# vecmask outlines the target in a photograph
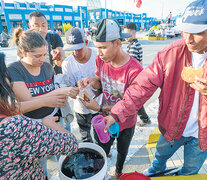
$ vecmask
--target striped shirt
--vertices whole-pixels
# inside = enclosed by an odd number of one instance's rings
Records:
[[[137,39],[133,39],[131,43],[127,46],[127,53],[131,56],[135,58],[141,63],[142,63],[143,53],[141,45]]]

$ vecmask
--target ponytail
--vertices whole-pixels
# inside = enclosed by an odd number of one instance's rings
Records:
[[[33,31],[35,30],[31,30],[23,31],[24,30],[20,27],[19,27],[15,29],[13,35],[13,42],[16,44],[17,48],[17,54],[20,58],[21,60],[23,57],[22,53],[23,51],[28,52],[33,52],[35,48],[39,48],[43,46],[46,46],[47,44],[46,40],[44,39],[40,33]]]

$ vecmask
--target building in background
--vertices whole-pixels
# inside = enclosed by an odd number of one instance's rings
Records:
[[[99,9],[102,7],[101,4],[100,0],[87,0],[87,8],[88,10]]]
[[[101,8],[101,4],[100,0],[67,0],[67,4],[71,3],[71,5],[60,5],[54,4],[56,5],[48,5],[44,2],[39,3],[35,2],[31,3],[26,2],[22,3],[22,2],[7,3],[1,0],[0,9],[0,34],[3,30],[11,35],[13,31],[13,29],[19,26],[23,27],[24,31],[28,28],[29,14],[33,11],[37,10],[43,12],[47,18],[48,24],[48,29],[54,30],[60,27],[64,24],[69,24],[69,22],[72,26],[76,26],[84,28],[88,27],[95,22],[105,17],[110,18],[116,19],[122,25],[128,22],[133,22],[137,24],[138,30],[143,29],[148,30],[152,25],[156,25],[160,22],[155,18],[147,17],[147,13],[140,14],[136,14],[127,12],[115,11],[103,8]],[[77,2],[81,2],[80,6],[77,6],[79,3]],[[76,5],[72,5],[75,3]]]

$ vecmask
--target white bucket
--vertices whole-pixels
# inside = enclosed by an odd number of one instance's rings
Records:
[[[101,154],[103,156],[104,160],[104,165],[100,171],[98,173],[91,177],[86,179],[80,179],[83,180],[104,180],[106,179],[107,167],[107,159],[105,151],[99,146],[93,143],[79,143],[79,148],[86,148],[90,149],[95,150]],[[58,167],[59,165],[59,169],[60,179],[63,180],[74,180],[64,175],[61,170],[62,164],[66,156],[61,156],[59,160]],[[78,180],[80,180],[79,178]]]

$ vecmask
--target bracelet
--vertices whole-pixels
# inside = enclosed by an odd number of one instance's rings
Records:
[[[100,105],[100,109],[99,112],[103,112],[103,107],[104,106]]]

